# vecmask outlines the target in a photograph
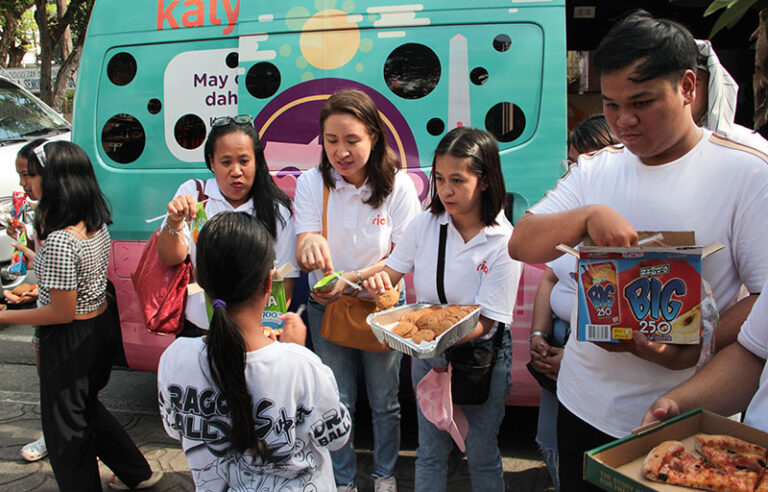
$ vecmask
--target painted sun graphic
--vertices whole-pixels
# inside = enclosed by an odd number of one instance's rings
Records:
[[[301,69],[309,69],[301,75],[301,81],[308,81],[315,77],[310,68],[322,70],[332,70],[340,68],[350,63],[358,52],[370,52],[374,46],[372,40],[363,37],[358,24],[363,21],[363,16],[351,14],[356,5],[350,0],[344,1],[340,8],[336,8],[336,0],[315,0],[315,6],[318,11],[313,15],[307,8],[299,6],[290,9],[286,16],[286,24],[289,29],[300,33],[299,44],[301,55],[296,60],[297,67]],[[279,54],[285,57],[290,56],[292,50],[286,44]],[[364,64],[359,62],[354,65],[354,70],[361,73],[364,69]]]
[[[330,70],[338,68],[348,63],[355,56],[360,44],[360,32],[356,22],[352,22],[348,14],[339,10],[330,9],[321,11],[309,18],[304,25],[300,38],[300,47],[302,54],[308,63],[319,69]]]

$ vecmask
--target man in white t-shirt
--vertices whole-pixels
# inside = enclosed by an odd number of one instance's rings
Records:
[[[644,419],[643,424],[658,420],[665,420],[687,411],[701,407],[723,415],[731,415],[742,411],[747,408],[744,423],[768,433],[768,371],[765,364],[768,353],[768,294],[759,297],[738,336],[738,340],[721,351],[692,378],[663,396],[652,404]],[[763,288],[763,293],[768,289],[768,282]]]
[[[721,241],[725,249],[703,260],[703,276],[710,284],[722,316],[716,334],[716,346],[722,348],[732,343],[768,275],[768,250],[762,242],[763,214],[768,207],[768,169],[762,153],[699,128],[693,121],[690,105],[695,98],[697,49],[693,38],[685,28],[671,21],[654,19],[644,12],[631,15],[613,28],[595,53],[594,62],[600,75],[605,118],[625,148],[607,148],[591,156],[583,157],[546,197],[518,221],[508,246],[511,257],[530,263],[547,262],[560,254],[554,249],[560,243],[577,246],[587,233],[601,246],[628,246],[637,244],[637,230],[694,230],[699,244]],[[629,433],[640,421],[651,402],[692,375],[701,347],[650,343],[644,335],[636,332],[632,341],[613,344],[580,343],[572,336],[566,347],[558,379],[558,445],[560,453],[560,480],[562,492],[598,490],[583,481],[583,452]],[[737,301],[742,283],[752,295]]]

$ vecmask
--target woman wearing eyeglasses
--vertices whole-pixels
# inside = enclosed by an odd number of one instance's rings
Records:
[[[69,142],[56,141],[41,143],[27,159],[27,172],[41,178],[36,192],[39,199],[34,225],[38,246],[33,262],[39,288],[38,309],[0,311],[0,324],[13,323],[40,325],[39,360],[41,418],[50,460],[60,491],[102,491],[98,459],[117,474],[111,483],[112,488],[128,490],[152,487],[162,476],[162,472],[154,472],[123,428],[98,399],[98,392],[108,383],[113,357],[121,344],[115,313],[107,306],[106,293],[110,240],[107,225],[112,223],[109,207],[97,183],[90,160],[81,147]]]
[[[204,198],[204,209],[208,219],[224,211],[245,212],[258,218],[275,241],[275,250],[278,267],[286,263],[295,264],[296,239],[291,212],[291,202],[288,196],[278,188],[270,176],[262,145],[249,114],[215,119],[204,146],[205,165],[213,172],[214,177],[202,183],[196,180],[189,180],[183,183],[167,206],[168,215],[161,228],[158,243],[158,254],[164,265],[173,266],[183,263],[188,254],[196,265],[196,250],[189,222],[196,217],[198,198]],[[185,326],[180,336],[200,336],[208,329],[209,321],[203,292],[188,295]],[[285,280],[286,299],[290,302],[297,271]],[[233,266],[239,261],[248,261],[244,259],[233,259]]]

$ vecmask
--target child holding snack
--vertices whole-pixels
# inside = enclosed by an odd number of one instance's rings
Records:
[[[501,455],[498,446],[498,431],[505,412],[505,402],[510,388],[511,336],[509,329],[522,264],[508,258],[506,245],[513,230],[503,211],[506,195],[496,142],[488,132],[468,127],[458,127],[446,134],[435,151],[431,175],[431,202],[428,209],[414,219],[388,259],[383,270],[365,281],[370,294],[378,294],[392,287],[407,273],[413,272],[417,302],[441,303],[437,277],[441,228],[445,233],[444,296],[447,303],[481,305],[481,314],[475,330],[450,350],[468,344],[491,351],[494,362],[488,396],[483,404],[461,405],[469,425],[465,441],[472,491],[504,491],[504,485]],[[452,448],[452,436],[426,419],[418,406],[419,442],[416,461],[415,490],[439,491],[446,489],[448,457]],[[431,368],[447,367],[446,354],[434,358],[413,360],[412,381],[414,389]]]
[[[33,262],[39,285],[38,308],[0,312],[0,324],[17,323],[41,325],[39,350],[41,418],[51,464],[60,491],[85,491],[102,490],[97,461],[101,461],[117,473],[111,483],[112,488],[135,489],[152,487],[162,476],[162,472],[154,472],[123,428],[98,399],[98,392],[108,383],[113,357],[121,343],[115,323],[115,314],[106,302],[107,268],[109,262],[110,238],[106,225],[111,224],[111,213],[97,182],[90,160],[83,149],[71,142],[53,141],[39,144],[28,159],[28,165],[40,179],[40,199],[35,218],[35,235],[40,245]]]
[[[203,222],[224,211],[245,212],[259,218],[274,239],[278,267],[295,261],[296,238],[291,213],[291,203],[288,197],[272,180],[264,155],[264,150],[249,114],[214,119],[204,147],[205,163],[215,176],[204,183],[202,193],[205,197],[202,206],[198,204],[198,180],[189,180],[183,183],[167,206],[168,215],[162,226],[158,240],[158,253],[162,262],[169,266],[179,265],[189,255],[194,266],[196,262],[195,244],[198,232]],[[185,324],[181,336],[201,336],[208,327],[209,317],[203,292],[188,294]],[[297,272],[292,272],[285,280],[286,299],[290,301]],[[247,259],[233,259],[234,263]]]
[[[39,201],[42,195],[40,169],[36,159],[32,159],[35,148],[45,142],[45,139],[36,139],[23,146],[18,153],[15,162],[16,170],[19,177],[19,184],[23,189],[29,200]],[[36,286],[30,288],[23,288],[27,284],[23,284],[12,290],[3,290],[3,294],[8,304],[13,305],[20,305],[35,302],[38,296],[38,290]],[[47,451],[44,436],[22,447],[20,454],[25,461],[32,462],[37,461],[47,456]],[[36,355],[36,367],[39,375],[39,326],[35,326],[32,342]],[[27,248],[19,247],[26,255],[29,266],[34,259],[33,241],[28,236]],[[7,234],[16,240],[21,232],[27,232],[24,224],[20,223],[18,228],[7,227]]]
[[[327,100],[320,113],[320,133],[323,149],[320,165],[298,178],[295,198],[296,214],[296,231],[298,235],[297,258],[300,267],[310,273],[310,285],[339,268],[348,281],[358,283],[379,270],[407,225],[420,209],[414,184],[406,174],[398,171],[400,164],[387,143],[386,128],[373,100],[361,90],[344,90],[334,94]],[[374,434],[373,465],[375,491],[396,491],[394,471],[400,445],[400,408],[398,396],[401,353],[377,353],[338,345],[322,337],[321,328],[327,305],[337,300],[348,284],[339,280],[330,291],[313,293],[308,303],[309,326],[315,351],[334,372],[343,402],[353,415],[357,396],[357,364],[364,368],[368,399],[371,405]],[[336,482],[339,491],[355,491],[356,459],[352,436],[346,446],[332,454]]]
[[[287,313],[284,336],[297,343],[279,343],[263,335],[262,314],[271,294],[275,251],[271,233],[253,216],[245,213],[223,212],[212,218],[202,228],[197,246],[197,277],[201,286],[213,301],[214,311],[207,337],[176,339],[162,355],[158,370],[158,400],[164,426],[170,437],[180,439],[198,490],[301,491],[335,491],[329,450],[342,446],[349,437],[350,417],[339,397],[333,373],[311,352],[301,345],[307,329],[295,313]],[[182,395],[200,394],[200,407],[185,405]],[[228,269],[233,258],[249,258],[236,269]]]

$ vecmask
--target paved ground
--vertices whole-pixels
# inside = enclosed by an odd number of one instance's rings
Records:
[[[28,343],[32,328],[22,326],[0,327],[0,437],[0,491],[16,492],[33,491],[55,491],[57,488],[47,459],[31,464],[26,463],[17,455],[21,446],[39,436],[39,416],[37,380],[34,367],[34,353]],[[165,476],[152,491],[185,491],[194,489],[185,458],[177,442],[166,437],[155,408],[155,374],[125,370],[114,370],[109,385],[102,394],[102,401],[112,410],[147,457],[154,469],[165,470]],[[508,491],[543,492],[549,489],[549,478],[532,439],[535,433],[536,408],[509,408],[501,430],[500,443],[504,460],[505,478]],[[416,441],[415,415],[412,401],[405,399],[404,404],[402,446],[397,471],[399,490],[406,492],[413,490],[413,475]],[[369,474],[372,466],[370,421],[363,417],[369,412],[361,408],[357,431],[359,477],[358,482],[361,492],[372,490]],[[449,478],[449,492],[470,491],[465,459],[457,455],[452,460]],[[105,485],[111,473],[102,465],[102,477]]]

